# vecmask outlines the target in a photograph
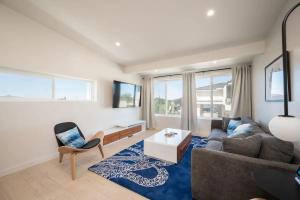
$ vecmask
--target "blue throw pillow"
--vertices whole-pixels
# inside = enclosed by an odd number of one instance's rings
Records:
[[[75,148],[79,148],[83,146],[86,142],[81,136],[79,132],[77,127],[75,127],[65,132],[63,132],[55,135],[57,136],[57,137],[64,145],[69,146]]]
[[[230,120],[230,121],[227,128],[227,133],[230,137],[231,134],[233,134],[233,132],[236,128],[242,124],[241,120]]]
[[[246,135],[250,135],[254,130],[254,126],[250,124],[241,124],[243,125],[239,125],[233,132],[229,137],[235,137],[235,136],[243,134],[244,136],[244,134]]]

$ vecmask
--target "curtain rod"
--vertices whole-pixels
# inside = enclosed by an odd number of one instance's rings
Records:
[[[207,72],[218,71],[232,69],[231,67],[227,67],[229,68],[215,69],[211,70],[199,71],[194,72],[196,73]],[[155,78],[159,78],[171,76],[176,76],[181,75],[184,73],[180,73],[176,74],[163,75],[152,77]]]

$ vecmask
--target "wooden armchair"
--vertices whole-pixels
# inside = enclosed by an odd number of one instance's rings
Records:
[[[103,159],[104,158],[104,154],[102,149],[104,133],[102,131],[98,131],[90,140],[88,140],[86,144],[80,148],[75,148],[68,146],[64,146],[64,145],[56,136],[56,138],[58,145],[59,157],[59,161],[61,164],[64,154],[71,154],[70,157],[71,171],[72,179],[75,180],[76,176],[76,155],[80,153],[86,152],[94,148],[99,148],[99,149]],[[85,139],[85,138],[78,126],[75,123],[71,122],[66,122],[55,125],[54,129],[55,135],[69,130],[75,127],[77,127],[81,137]]]

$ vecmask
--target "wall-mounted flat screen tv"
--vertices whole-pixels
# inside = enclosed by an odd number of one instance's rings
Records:
[[[113,108],[121,108],[136,107],[140,107],[141,105],[141,86],[133,84],[123,82],[119,81],[114,81],[113,84]]]

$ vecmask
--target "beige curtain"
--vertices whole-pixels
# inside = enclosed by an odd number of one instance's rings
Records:
[[[154,111],[153,84],[153,78],[150,76],[146,76],[144,77],[143,78],[142,99],[142,119],[146,121],[146,128],[149,129],[154,129],[155,127]]]
[[[197,123],[197,114],[196,95],[196,88],[195,73],[184,73],[183,76],[183,95],[182,102],[181,121],[181,129],[194,131],[196,129]]]
[[[235,117],[252,117],[252,110],[251,79],[251,67],[248,65],[240,65],[242,66],[237,66],[232,68],[232,82],[233,86],[232,107],[232,116]]]

